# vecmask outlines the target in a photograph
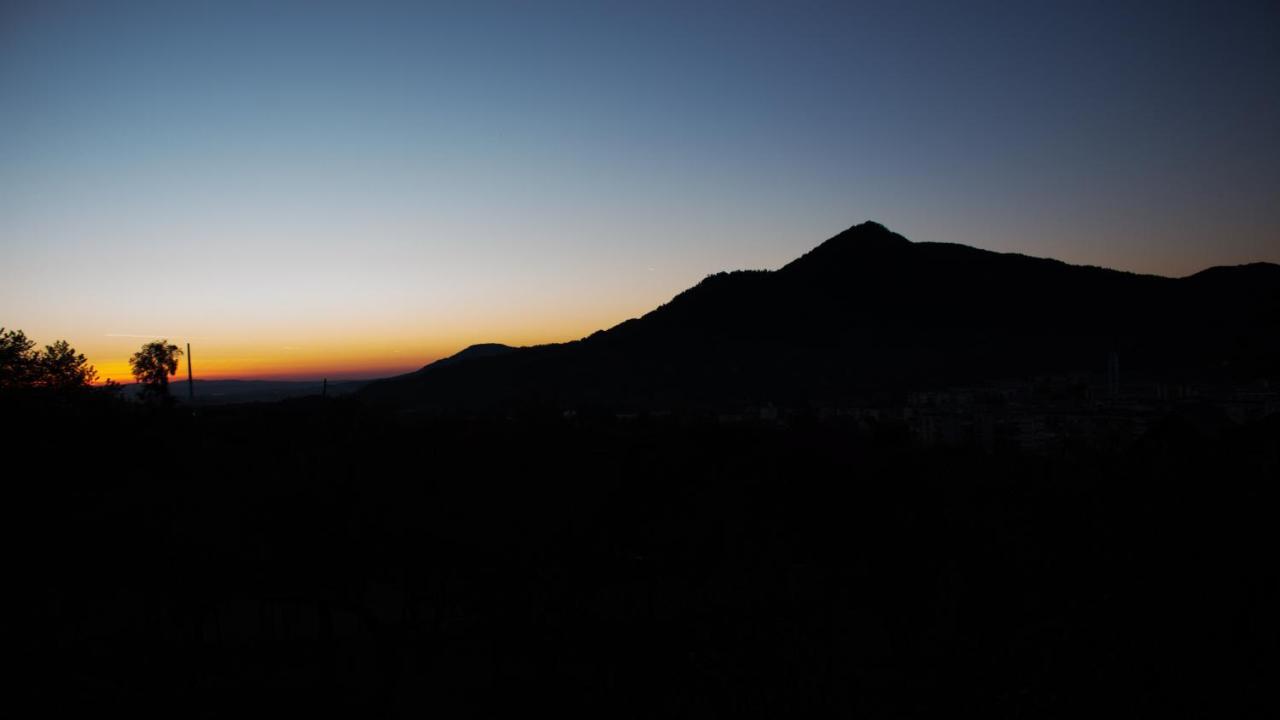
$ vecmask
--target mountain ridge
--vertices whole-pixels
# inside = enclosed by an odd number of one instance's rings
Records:
[[[647,313],[567,343],[517,349],[494,356],[458,360],[429,373],[371,384],[360,393],[371,400],[422,408],[576,407],[580,405],[713,407],[771,400],[795,403],[836,400],[871,391],[986,381],[1002,377],[1067,372],[1104,373],[1108,353],[1121,352],[1136,375],[1167,379],[1275,375],[1280,351],[1275,338],[1280,304],[1280,267],[1269,263],[1215,267],[1180,279],[1149,275],[945,243],[916,243],[875,222],[854,225],[778,269],[713,273]]]

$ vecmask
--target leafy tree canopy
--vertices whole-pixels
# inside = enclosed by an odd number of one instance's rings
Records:
[[[89,364],[83,354],[78,354],[64,339],[47,346],[36,356],[37,384],[41,386],[60,389],[92,385],[99,378],[95,368]]]
[[[144,395],[158,401],[169,401],[168,377],[177,372],[178,358],[182,353],[178,346],[171,344],[166,340],[158,340],[143,345],[141,349],[130,358],[130,366],[135,379],[142,385]]]
[[[27,338],[21,330],[10,330],[0,327],[0,389],[12,389],[29,386],[33,378],[34,370],[33,350],[35,343]]]
[[[41,350],[35,350],[35,342],[26,337],[22,330],[10,330],[0,327],[0,390],[13,390],[25,388],[42,388],[62,390],[89,387],[98,379],[98,373],[83,354],[78,353],[64,340],[59,340]]]

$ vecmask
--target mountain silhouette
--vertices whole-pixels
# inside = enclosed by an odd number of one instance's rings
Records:
[[[519,348],[497,343],[484,343],[472,345],[453,355],[428,364],[411,375],[454,365],[463,361],[484,357],[493,357],[507,354],[515,351]]]
[[[515,349],[504,346],[475,346],[412,374],[372,383],[360,392],[366,399],[424,411],[607,408],[661,409],[720,408],[767,402],[795,405],[856,401],[872,394],[1067,373],[1103,377],[1111,354],[1120,358],[1126,379],[1159,382],[1235,383],[1277,377],[1280,366],[1280,266],[1266,263],[1214,268],[1177,280],[943,243],[913,242],[872,221],[845,230],[777,271],[739,271],[714,274],[647,314],[573,342]]]

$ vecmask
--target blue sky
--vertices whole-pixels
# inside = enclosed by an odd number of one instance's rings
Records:
[[[641,313],[713,271],[777,267],[849,225],[873,218],[916,240],[948,241],[1144,272],[1181,276],[1211,265],[1280,259],[1280,6],[1275,3],[445,3],[7,3],[0,7],[0,323],[46,341],[64,336],[110,370],[137,344],[111,335],[158,334],[200,339],[207,358],[227,374],[358,373],[415,366],[474,341],[535,342],[570,339]]]

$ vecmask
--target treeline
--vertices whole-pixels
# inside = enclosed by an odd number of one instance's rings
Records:
[[[0,394],[11,397],[55,393],[64,398],[93,396],[119,398],[121,385],[109,379],[100,386],[95,385],[99,377],[97,370],[65,340],[59,340],[41,349],[20,330],[10,330],[0,327]],[[157,340],[145,344],[130,359],[131,372],[142,387],[141,398],[147,402],[166,405],[172,401],[168,391],[168,377],[177,372],[178,358],[183,352],[167,340]]]
[[[66,340],[59,340],[38,350],[35,342],[27,337],[22,330],[10,330],[0,327],[0,390],[8,392],[31,389],[64,390],[91,388],[98,379],[98,373],[82,353],[78,353]],[[113,381],[107,381],[106,387],[110,389],[118,387]]]

